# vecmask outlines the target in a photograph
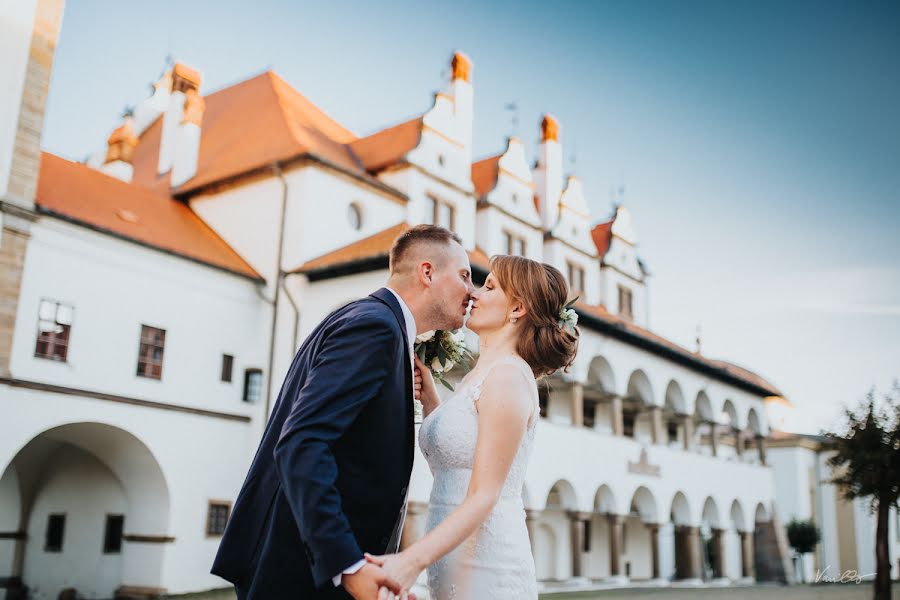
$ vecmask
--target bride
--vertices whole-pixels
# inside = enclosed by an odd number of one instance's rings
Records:
[[[398,554],[379,556],[365,555],[369,561],[380,565],[407,590],[426,567],[430,595],[433,600],[468,599],[520,600],[537,598],[537,588],[521,493],[539,411],[536,380],[572,364],[577,348],[577,333],[573,335],[566,324],[574,324],[574,312],[565,308],[568,291],[564,276],[554,267],[517,256],[495,256],[484,286],[473,292],[468,328],[479,335],[479,362],[443,403],[438,397],[431,374],[417,359],[416,386],[420,389],[424,418],[419,433],[419,444],[434,477],[427,518],[427,534]]]

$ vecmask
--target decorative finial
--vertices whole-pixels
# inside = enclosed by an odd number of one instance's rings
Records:
[[[541,123],[541,142],[550,141],[559,141],[559,124],[555,117],[549,114],[545,114]]]
[[[471,61],[467,55],[460,51],[455,51],[451,62],[452,72],[452,80],[462,80],[467,82],[471,82],[471,73],[472,65]]]

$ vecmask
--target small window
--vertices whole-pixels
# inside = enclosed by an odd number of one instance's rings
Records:
[[[443,167],[445,164],[445,159],[444,155],[438,153],[437,157],[437,161],[439,166]]]
[[[423,224],[434,224],[436,215],[436,203],[435,199],[429,196],[426,196],[425,201],[423,212]]]
[[[518,204],[518,195],[514,193],[511,196],[511,200],[513,204]]]
[[[250,403],[258,402],[261,398],[262,384],[262,370],[255,368],[245,370],[243,401]]]
[[[49,514],[45,539],[44,551],[58,553],[62,551],[63,546],[66,514]]]
[[[121,553],[124,521],[124,516],[108,514],[106,517],[103,552],[105,554],[116,554]]]
[[[669,421],[667,424],[667,437],[670,444],[678,441],[678,423],[675,421]]]
[[[208,507],[208,511],[206,529],[207,536],[219,536],[223,534],[229,517],[231,505],[227,502],[210,501]]]
[[[584,292],[584,268],[581,266],[571,262],[568,262],[568,281],[572,292]]]
[[[165,340],[165,330],[144,325],[142,325],[137,370],[137,375],[144,377],[155,379],[161,379],[163,356]]]
[[[525,256],[527,247],[524,238],[512,234],[508,232],[504,232],[504,238],[506,246],[506,251],[508,255]]]
[[[355,203],[351,203],[348,208],[348,220],[351,227],[354,231],[359,231],[362,227],[362,215],[360,207]]]
[[[66,361],[69,337],[74,312],[73,307],[50,300],[41,300],[39,307],[39,316],[38,333],[34,356],[59,361]]]
[[[629,437],[633,438],[635,434],[635,414],[631,412],[625,412],[623,415],[623,434],[625,437]]]
[[[454,207],[446,203],[438,203],[437,211],[437,215],[435,220],[436,224],[447,229],[454,230],[455,212]]]
[[[221,382],[232,382],[233,360],[233,356],[227,354],[223,354],[222,358],[221,377]]]
[[[626,287],[619,285],[618,288],[619,314],[620,314],[630,319],[633,318],[632,303],[632,290]]]

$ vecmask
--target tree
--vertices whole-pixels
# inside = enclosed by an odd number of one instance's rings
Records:
[[[789,543],[796,553],[801,559],[805,554],[813,551],[820,540],[820,533],[813,520],[801,520],[794,517],[787,525],[787,534]],[[801,561],[800,566],[801,582],[805,582],[805,572],[803,563]]]
[[[874,590],[874,600],[891,600],[891,590],[889,546],[889,512],[892,507],[897,507],[900,493],[900,383],[895,379],[891,392],[883,396],[883,402],[877,404],[874,391],[870,391],[864,401],[854,409],[844,407],[845,430],[824,433],[831,438],[827,447],[835,453],[827,460],[834,476],[829,481],[838,487],[842,497],[849,501],[858,498],[868,498],[870,510],[877,513],[876,540],[876,576]]]

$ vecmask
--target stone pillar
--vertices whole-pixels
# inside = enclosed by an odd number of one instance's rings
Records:
[[[620,559],[623,546],[623,527],[625,516],[616,514],[608,514],[607,517],[609,528],[610,569],[610,577],[618,577],[622,575],[621,563]]]
[[[567,514],[570,520],[571,526],[572,550],[572,574],[573,578],[578,578],[583,577],[583,551],[585,540],[585,521],[592,517],[592,513],[576,511],[568,511]]]
[[[759,458],[762,465],[767,465],[766,449],[766,445],[765,436],[758,434],[756,436],[756,443],[759,455]]]
[[[427,512],[428,503],[411,501],[407,505],[407,510],[401,534],[399,550],[403,550],[407,548],[420,538],[423,534],[424,530],[424,516]]]
[[[662,420],[662,407],[656,405],[652,405],[647,408],[649,412],[651,428],[652,444],[665,444],[665,433]]]
[[[708,426],[709,424],[712,453],[714,457],[718,457],[718,428],[717,423],[711,421],[707,421]]]
[[[579,427],[583,426],[583,420],[584,392],[582,384],[576,382],[571,384],[571,402],[572,424],[574,426]]]
[[[753,541],[754,531],[740,531],[742,568],[742,577],[749,578],[754,578],[754,552]]]
[[[714,552],[713,561],[713,577],[717,579],[725,577],[725,556],[724,533],[724,529],[712,528],[712,536]]]
[[[702,579],[702,549],[700,531],[700,527],[686,526],[684,530],[685,571],[686,579]]]
[[[693,422],[693,415],[682,415],[683,424],[683,447],[685,451],[690,451],[693,446],[693,437],[694,433]]]
[[[735,445],[736,453],[738,457],[742,457],[744,448],[744,432],[739,429],[734,429]]]
[[[660,575],[660,564],[659,541],[659,533],[660,525],[656,523],[648,523],[647,526],[650,536],[651,546],[652,579],[659,579]]]
[[[623,401],[621,396],[615,395],[610,399],[610,417],[612,425],[613,435],[618,436],[623,436],[624,432],[623,415]]]

